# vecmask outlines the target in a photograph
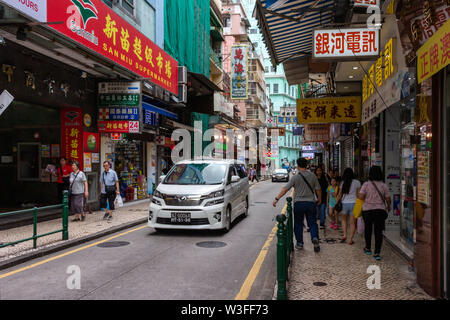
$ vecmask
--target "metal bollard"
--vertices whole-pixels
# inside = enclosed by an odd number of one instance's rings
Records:
[[[294,249],[293,242],[293,218],[292,197],[287,197],[287,225],[286,223],[287,230],[286,228],[287,235],[287,239],[288,257],[289,261],[288,266],[290,263],[290,254],[293,250]]]
[[[37,247],[37,208],[35,207],[33,211],[33,248],[36,249]]]
[[[276,219],[278,223],[277,240],[278,238],[277,247],[277,277],[278,285],[277,296],[277,300],[287,300],[286,280],[287,280],[286,255],[286,227],[284,223],[286,220],[286,215],[277,215]]]
[[[68,210],[69,206],[68,205],[68,192],[66,189],[63,194],[63,212],[62,219],[63,229],[62,236],[62,240],[67,240],[69,239],[68,228],[68,214],[69,216]]]

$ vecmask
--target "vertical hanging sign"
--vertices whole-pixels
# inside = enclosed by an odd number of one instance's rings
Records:
[[[82,123],[83,117],[81,108],[64,108],[61,112],[61,156],[65,156],[67,160],[75,160],[79,162],[81,167],[83,166],[83,125]]]
[[[248,99],[248,45],[233,45],[231,51],[231,99]]]

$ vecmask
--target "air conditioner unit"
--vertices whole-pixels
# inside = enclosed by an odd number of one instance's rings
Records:
[[[181,84],[187,84],[187,67],[183,66],[179,66],[178,69],[178,83]]]
[[[156,89],[155,92],[155,97],[162,100],[164,95],[164,93],[163,89],[157,86],[154,88]]]
[[[187,90],[188,92],[187,85],[185,84],[179,84],[178,87],[178,100],[182,103],[187,103]]]

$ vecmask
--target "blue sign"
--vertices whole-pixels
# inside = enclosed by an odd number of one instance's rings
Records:
[[[102,108],[107,110],[106,117],[108,118],[103,120],[129,120],[138,121],[139,119],[139,108],[133,107],[124,108],[122,107],[112,107],[108,108]]]
[[[278,122],[280,123],[284,123],[284,117],[278,117]]]
[[[154,112],[144,109],[144,120],[143,118],[144,125],[152,126],[153,127],[157,127],[158,125],[158,114],[155,112]]]
[[[296,127],[294,127],[293,130],[293,135],[295,136],[299,136],[303,135],[303,129],[305,128],[298,126]]]

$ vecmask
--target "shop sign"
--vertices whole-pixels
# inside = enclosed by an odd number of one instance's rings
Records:
[[[49,24],[48,26],[80,44],[109,59],[114,62],[178,96],[178,62],[170,56],[116,13],[100,0],[47,0],[48,4],[47,21],[63,21],[63,24]]]
[[[354,7],[363,7],[376,6],[380,7],[380,0],[354,0],[353,3],[354,3]]]
[[[450,63],[450,20],[448,20],[418,51],[417,52],[417,67],[418,83],[420,83],[427,79],[428,79],[445,67]]]
[[[378,57],[379,53],[380,33],[379,29],[370,29],[353,28],[349,29],[330,29],[314,30],[313,35],[313,59],[342,60],[349,60],[347,59],[357,60],[362,57],[365,60]]]
[[[83,118],[84,125],[87,127],[90,127],[92,124],[92,116],[91,118],[90,114],[85,114]]]
[[[134,107],[130,108],[111,107],[109,108],[100,108],[99,111],[99,120],[133,120],[138,121],[139,119],[139,108]]]
[[[330,140],[329,136],[330,134],[330,125],[328,124],[307,124],[306,126],[305,124],[304,139],[304,143],[319,142],[326,142]]]
[[[98,122],[98,126],[99,132],[106,133],[139,133],[139,121],[103,121],[99,120]]]
[[[140,94],[122,94],[118,93],[116,94],[99,94],[98,100],[98,104],[100,107],[111,106],[126,106],[139,107],[140,105]]]
[[[430,156],[430,152],[418,152],[417,159],[417,200],[422,203],[426,205],[430,205],[430,181],[429,174]]]
[[[133,81],[131,82],[103,82],[99,83],[98,90],[100,95],[103,94],[141,94],[141,82],[139,81]]]
[[[278,131],[277,135],[280,137],[281,136],[285,136],[285,128],[283,127],[270,127],[272,128],[267,128],[267,135],[271,137],[276,135],[275,132],[276,131]]]
[[[85,132],[83,134],[83,150],[84,152],[93,153],[98,153],[99,151],[99,133]]]
[[[448,3],[433,10],[435,12],[430,12],[432,9],[432,7],[424,8],[424,13],[410,22],[411,35],[413,42],[419,45],[423,45],[429,39],[450,19],[450,7]]]
[[[0,0],[0,4],[4,3],[20,12],[29,17],[40,22],[47,22],[47,0]]]
[[[231,51],[231,59],[232,57],[231,66],[231,99],[248,99],[248,45],[233,45]]]
[[[145,127],[149,127],[154,128],[158,127],[158,113],[143,109],[143,122]]]
[[[397,68],[395,56],[396,52],[396,43],[395,39],[391,38],[387,42],[384,47],[384,55],[382,51],[382,53],[375,63],[371,65],[368,69],[368,74],[364,74],[362,85],[362,99],[363,103],[376,92],[376,88],[378,88],[382,86],[384,82],[392,76]]]
[[[82,108],[65,108],[61,110],[61,152],[64,157],[69,160],[75,160],[79,162],[81,167],[83,165],[83,125],[82,123],[83,119]]]
[[[84,158],[84,171],[87,172],[92,172],[92,153],[84,153],[83,160]]]
[[[293,128],[293,135],[295,136],[299,136],[303,135],[304,131],[303,127],[297,126]]]
[[[361,121],[361,98],[356,96],[351,97],[344,97],[322,98],[300,99],[297,100],[297,118],[299,124],[312,123],[348,123]]]
[[[14,97],[6,90],[4,90],[0,96],[0,116],[1,116],[3,112],[4,112],[14,99]]]

